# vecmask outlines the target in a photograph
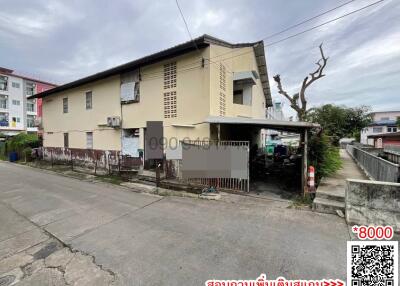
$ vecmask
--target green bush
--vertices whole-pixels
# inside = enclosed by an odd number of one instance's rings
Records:
[[[309,144],[309,164],[315,167],[316,184],[318,184],[321,178],[327,176],[334,174],[337,170],[341,168],[342,164],[340,157],[339,148],[335,147],[331,142],[330,138],[326,134],[323,133],[319,134],[313,134],[310,139]]]
[[[5,160],[7,159],[6,154],[5,142],[0,141],[0,160]]]
[[[28,162],[32,160],[32,148],[30,147],[28,147],[24,149],[23,152],[24,159]]]
[[[14,136],[7,141],[7,146],[8,152],[17,152],[20,156],[24,155],[24,150],[28,148],[30,148],[30,149],[39,147],[39,139],[37,135],[35,134],[29,134],[21,133],[15,136]]]

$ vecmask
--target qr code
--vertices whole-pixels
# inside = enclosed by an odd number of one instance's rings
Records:
[[[398,274],[399,270],[398,265],[398,241],[349,241],[347,245],[347,286],[398,286]]]

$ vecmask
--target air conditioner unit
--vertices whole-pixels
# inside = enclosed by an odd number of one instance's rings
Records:
[[[120,127],[120,117],[118,116],[110,116],[112,117],[107,117],[107,126],[110,127],[115,128]]]

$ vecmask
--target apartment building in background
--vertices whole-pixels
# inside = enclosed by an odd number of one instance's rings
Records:
[[[55,87],[56,85],[39,80],[16,74],[13,70],[0,67],[0,132],[9,136],[15,135],[21,132],[38,132],[38,128],[36,126],[36,122],[41,119],[42,111],[42,99],[28,99],[28,97]]]
[[[191,41],[116,67],[40,93],[29,98],[43,100],[43,146],[50,148],[69,148],[81,151],[93,149],[121,151],[125,155],[138,156],[139,152],[144,152],[147,122],[152,121],[162,122],[162,132],[168,146],[176,145],[178,141],[185,139],[199,140],[206,139],[231,140],[244,140],[244,133],[249,132],[249,128],[232,127],[221,124],[214,124],[218,118],[233,118],[237,119],[266,118],[265,109],[272,105],[265,58],[263,42],[236,44],[232,44],[210,36],[204,35]],[[252,133],[255,142],[260,139],[259,134]]]
[[[381,112],[376,112],[372,113],[372,118],[373,122],[368,126],[361,130],[361,134],[360,139],[361,143],[374,146],[375,144],[374,138],[368,136],[374,135],[392,133],[398,132],[397,120],[400,118],[400,111],[383,111]]]

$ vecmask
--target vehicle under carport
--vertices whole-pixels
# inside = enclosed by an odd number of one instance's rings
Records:
[[[221,117],[213,116],[207,118],[205,122],[210,124],[211,134],[211,140],[226,142],[229,141],[249,142],[249,186],[247,191],[257,191],[257,182],[261,182],[266,181],[273,184],[281,183],[283,179],[287,182],[291,181],[296,181],[296,178],[288,178],[294,173],[290,169],[295,169],[299,181],[291,185],[298,193],[307,192],[307,171],[308,165],[307,161],[308,153],[308,135],[311,129],[321,128],[318,124],[307,122],[286,121],[266,119],[258,119],[235,117]],[[258,161],[254,159],[252,148],[259,140],[260,129],[270,129],[300,134],[301,142],[300,142],[297,155],[289,160],[282,161],[281,164],[275,164],[276,170],[272,170],[267,168],[263,169],[260,174],[255,173],[261,169],[254,165]],[[287,164],[285,167],[285,161]]]

